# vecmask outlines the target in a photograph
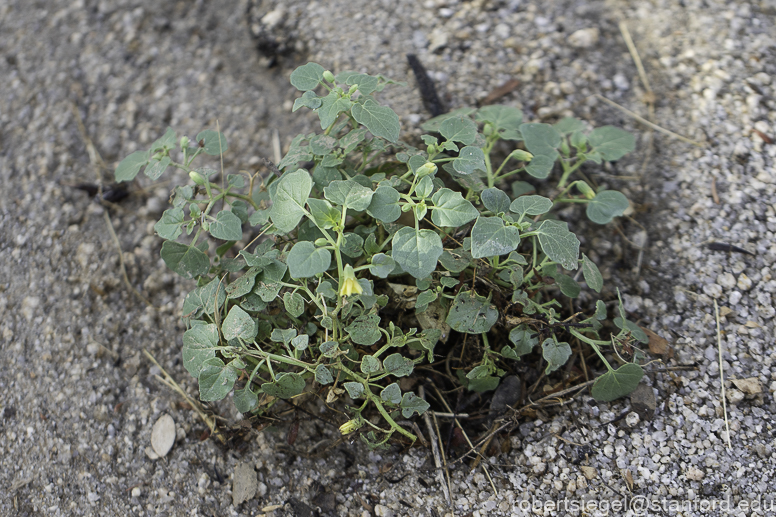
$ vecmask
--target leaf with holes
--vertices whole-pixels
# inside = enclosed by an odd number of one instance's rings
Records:
[[[345,329],[354,343],[362,345],[369,346],[379,341],[381,334],[379,329],[380,317],[374,314],[369,315],[363,315],[358,317]]]
[[[416,395],[412,392],[408,392],[403,395],[400,405],[402,409],[402,415],[406,418],[410,418],[415,413],[421,415],[429,409],[430,405],[424,400]]]
[[[211,130],[205,130],[196,135],[196,140],[202,143],[205,153],[212,156],[218,156],[227,151],[228,149],[228,144],[225,135],[219,131]]]
[[[472,291],[460,291],[455,298],[446,318],[446,322],[452,329],[462,333],[479,334],[486,332],[494,325],[498,318],[498,311],[495,306],[491,305],[489,299],[481,296]]]
[[[402,398],[401,389],[397,383],[392,383],[386,387],[380,392],[380,396],[383,401],[388,403],[395,404],[399,404]]]
[[[414,364],[413,360],[403,356],[398,353],[394,353],[384,359],[383,364],[384,369],[391,374],[397,377],[402,377],[410,375],[414,368]]]

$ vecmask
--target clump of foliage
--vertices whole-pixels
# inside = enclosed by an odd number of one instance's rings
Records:
[[[587,182],[570,178],[584,163],[618,159],[634,148],[633,136],[609,125],[586,132],[583,122],[568,117],[553,125],[524,122],[521,110],[506,105],[461,109],[428,121],[420,149],[399,140],[400,126],[396,112],[379,104],[374,95],[393,82],[382,77],[350,72],[335,75],[312,62],[293,71],[290,82],[302,93],[292,109],[309,108],[319,116],[322,132],[297,136],[270,178],[244,172],[216,180],[217,170],[192,165],[201,155],[220,156],[228,149],[226,137],[219,131],[203,130],[194,141],[170,129],[146,151],[136,152],[124,159],[115,171],[117,181],[130,181],[145,167],[145,175],[156,181],[169,166],[187,171],[193,184],[175,186],[171,205],[154,228],[165,241],[160,252],[166,264],[182,277],[195,279],[198,286],[185,297],[182,312],[189,327],[183,336],[183,366],[198,379],[201,400],[218,401],[234,390],[233,401],[241,412],[265,413],[277,399],[295,398],[306,391],[320,391],[329,403],[346,394],[357,404],[349,409],[352,416],[340,429],[344,435],[364,427],[361,437],[372,446],[381,446],[396,432],[414,441],[416,436],[396,422],[427,411],[430,404],[398,383],[423,363],[433,363],[451,336],[476,335],[482,356],[458,371],[457,382],[472,391],[495,390],[511,362],[540,349],[547,375],[561,367],[572,355],[571,346],[555,335],[560,329],[593,348],[607,369],[594,386],[593,396],[608,401],[634,390],[643,373],[635,358],[614,370],[601,351],[646,336],[621,310],[614,322],[621,332],[604,339],[599,335],[608,311],[601,300],[592,315],[580,320],[564,319],[562,299],[578,297],[581,287],[569,273],[579,269],[588,287],[599,293],[604,280],[595,264],[581,252],[579,239],[554,214],[554,208],[567,203],[584,203],[589,220],[604,225],[625,211],[629,201],[616,190],[595,191]],[[526,180],[548,178],[557,162],[562,171],[552,198],[540,196]],[[500,140],[518,147],[498,164],[493,163]],[[247,227],[258,237],[243,245]],[[381,418],[367,418],[367,409],[377,410]]]

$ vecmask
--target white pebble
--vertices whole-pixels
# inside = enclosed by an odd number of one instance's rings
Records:
[[[589,48],[595,45],[598,41],[600,32],[598,28],[587,28],[578,30],[570,35],[567,42],[573,47],[578,48]]]
[[[732,289],[736,284],[736,278],[730,273],[726,272],[717,276],[717,280],[716,280],[719,285],[726,289]]]
[[[741,273],[738,278],[737,285],[740,290],[745,291],[749,290],[752,286],[752,282],[749,278],[745,273]]]
[[[626,420],[626,424],[630,427],[634,427],[639,423],[640,419],[638,413],[634,412],[630,412],[626,417],[625,422]]]

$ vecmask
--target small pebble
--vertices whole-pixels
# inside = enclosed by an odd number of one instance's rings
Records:
[[[164,457],[171,449],[174,443],[176,436],[175,424],[171,416],[164,414],[157,421],[153,427],[151,439],[151,444],[154,451],[159,457]]]

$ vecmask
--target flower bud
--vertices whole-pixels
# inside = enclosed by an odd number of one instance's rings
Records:
[[[531,153],[523,150],[516,150],[511,153],[513,157],[514,158],[519,161],[528,162],[532,160],[533,156]]]
[[[359,429],[363,425],[360,419],[356,418],[348,421],[344,424],[339,427],[339,430],[343,436],[351,433]]]
[[[348,95],[352,95],[356,92],[358,88],[358,84],[355,84],[351,86],[348,92]]]
[[[186,149],[188,146],[189,142],[189,138],[186,136],[182,136],[179,143],[181,149]]]
[[[327,245],[328,243],[327,239],[323,238],[319,238],[314,241],[315,246],[319,247],[323,247]]]
[[[580,193],[581,193],[588,199],[592,200],[596,195],[593,189],[585,182],[580,180],[576,182],[576,186]]]
[[[327,70],[323,72],[323,79],[330,83],[335,83],[335,78],[332,72],[328,70]]]
[[[418,168],[415,172],[416,176],[420,178],[436,173],[437,169],[437,165],[432,162],[427,162]]]
[[[356,277],[352,266],[348,264],[344,269],[342,278],[340,278],[340,285],[339,296],[349,296],[355,294],[361,294],[363,290]]]
[[[195,171],[190,171],[189,174],[190,179],[196,184],[201,186],[205,185],[206,181],[207,181],[205,177],[201,174]]]

